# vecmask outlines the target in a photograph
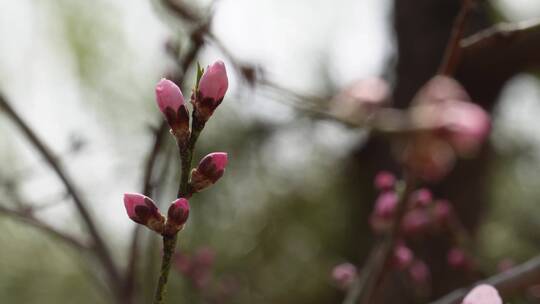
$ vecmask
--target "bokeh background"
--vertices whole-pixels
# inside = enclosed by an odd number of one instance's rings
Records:
[[[197,148],[197,159],[212,151],[228,151],[230,163],[225,176],[217,185],[193,198],[190,220],[180,240],[179,250],[189,255],[205,248],[216,254],[212,274],[213,290],[227,285],[231,295],[221,297],[224,303],[340,303],[343,294],[329,279],[334,265],[347,261],[361,265],[373,243],[367,220],[376,194],[371,184],[374,173],[381,169],[397,170],[385,154],[388,150],[378,142],[373,143],[366,131],[347,127],[339,122],[317,119],[288,105],[292,97],[267,87],[248,84],[220,47],[208,42],[196,58],[203,66],[221,58],[229,65],[230,91],[203,133]],[[178,44],[181,53],[190,47],[189,34],[193,26],[179,19],[158,1],[83,0],[0,0],[0,90],[36,131],[52,147],[91,204],[90,208],[121,266],[126,265],[130,239],[135,225],[125,216],[122,193],[140,191],[144,161],[161,118],[154,101],[154,84],[176,68],[174,59],[167,53],[166,44]],[[416,88],[436,71],[453,18],[459,6],[458,1],[322,0],[224,0],[184,2],[200,15],[214,14],[211,31],[234,56],[272,81],[299,94],[321,98],[331,97],[352,81],[375,76],[385,78],[396,90],[398,106],[402,106],[411,93],[401,93],[399,83]],[[535,70],[517,72],[495,90],[493,100],[484,100],[493,117],[494,128],[487,146],[479,158],[462,162],[448,179],[432,187],[438,196],[451,198],[475,241],[475,254],[485,275],[497,272],[497,264],[505,258],[520,263],[539,253],[540,137],[540,84]],[[0,303],[105,303],[109,300],[91,278],[92,267],[85,256],[56,240],[9,217],[0,215]],[[0,115],[0,205],[15,206],[16,202],[31,202],[41,220],[84,239],[86,235],[61,184],[9,119]],[[478,29],[496,22],[527,20],[540,17],[540,3],[536,0],[483,0],[475,15]],[[158,271],[160,244],[156,236],[144,231],[139,287],[141,303],[148,303]],[[156,164],[161,177],[153,196],[163,206],[173,200],[178,177],[173,141],[169,137]],[[169,287],[170,303],[206,303],[210,301],[178,272],[174,272]],[[440,281],[435,268],[432,298],[472,282],[456,273]],[[417,53],[399,53],[400,31],[415,44]],[[526,292],[511,303],[538,303],[533,292]],[[196,75],[192,65],[183,84],[183,92],[189,92]],[[478,73],[476,81],[490,83]]]

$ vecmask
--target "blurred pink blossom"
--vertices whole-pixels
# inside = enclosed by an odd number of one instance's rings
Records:
[[[387,171],[380,171],[375,177],[374,184],[376,189],[382,191],[391,190],[394,188],[396,181],[396,177],[391,173]]]
[[[353,264],[349,263],[344,263],[338,265],[333,268],[332,273],[332,278],[339,288],[344,289],[344,290],[348,288],[355,279],[357,275],[357,269]]]
[[[463,300],[462,304],[503,304],[502,300],[497,290],[493,286],[485,284],[477,286],[468,293]]]

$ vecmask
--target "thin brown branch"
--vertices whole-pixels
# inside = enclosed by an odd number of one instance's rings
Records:
[[[0,107],[4,112],[17,126],[28,140],[42,156],[61,181],[72,198],[76,208],[80,216],[92,238],[93,242],[93,250],[103,265],[104,269],[109,277],[111,287],[114,291],[116,296],[119,297],[117,293],[121,286],[121,276],[109,250],[97,228],[95,223],[87,208],[88,205],[79,193],[71,179],[64,170],[58,160],[54,155],[52,151],[45,143],[31,128],[14,109],[4,96],[0,92]],[[122,299],[118,298],[119,302]]]
[[[503,298],[510,296],[525,289],[529,286],[540,283],[540,256],[538,256],[520,265],[476,283],[474,285],[483,284],[489,284],[495,286]],[[470,288],[462,288],[452,292],[445,296],[431,303],[432,304],[459,304]]]
[[[4,206],[0,204],[0,213],[11,218],[25,223],[42,231],[51,236],[60,240],[78,250],[82,251],[86,251],[92,249],[88,245],[84,243],[80,240],[61,231],[43,222],[36,218],[31,214],[23,211],[11,209]]]
[[[451,35],[444,55],[443,60],[439,69],[439,74],[446,75],[453,75],[459,63],[461,55],[462,50],[460,47],[460,42],[464,34],[465,26],[466,26],[471,9],[474,3],[474,0],[463,0],[463,4],[461,9],[458,15],[455,20]]]

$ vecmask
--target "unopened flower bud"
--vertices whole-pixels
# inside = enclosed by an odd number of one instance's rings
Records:
[[[206,122],[213,113],[216,108],[220,105],[228,88],[228,80],[225,65],[220,59],[207,68],[200,80],[198,87],[198,92],[196,92],[192,98],[192,103],[194,104],[195,114],[200,121]]]
[[[429,190],[425,188],[421,188],[413,192],[410,197],[410,202],[413,208],[414,207],[426,207],[432,202],[433,198],[430,190]]]
[[[141,194],[133,193],[124,193],[124,205],[129,218],[135,222],[144,225],[153,230],[159,233],[162,233],[164,225],[165,219],[161,214],[158,209],[154,202],[149,198]]]
[[[406,213],[403,219],[402,224],[402,229],[404,234],[408,236],[412,236],[425,233],[430,226],[431,223],[429,215],[426,210],[419,209],[415,209]]]
[[[466,254],[462,249],[458,248],[453,248],[448,252],[447,257],[447,261],[450,267],[458,269],[465,268],[467,268],[470,264],[470,263],[469,259]]]
[[[169,235],[173,235],[177,232],[182,229],[187,220],[189,216],[189,203],[187,199],[183,198],[179,198],[172,203],[169,208],[168,211],[167,221],[165,230],[165,234]]]
[[[414,283],[420,284],[424,284],[428,283],[429,280],[431,275],[428,267],[424,261],[420,260],[415,260],[411,265],[408,270],[409,270],[409,274]]]
[[[440,224],[444,224],[448,223],[452,213],[452,207],[451,205],[448,201],[444,200],[437,200],[434,205],[433,211],[435,219],[436,222]]]
[[[223,176],[228,160],[228,154],[224,152],[215,152],[209,154],[202,159],[197,168],[192,171],[192,174],[190,184],[192,192],[198,192],[213,184]]]
[[[165,117],[170,127],[172,132],[180,141],[185,142],[189,134],[189,113],[184,102],[184,98],[180,89],[175,83],[167,79],[163,78],[158,83],[155,90],[158,107]]]
[[[457,153],[467,156],[477,151],[489,134],[491,126],[489,114],[479,106],[473,103],[456,100],[449,100],[442,103],[440,118],[442,136],[448,140]]]
[[[398,197],[396,193],[392,191],[388,191],[380,194],[375,203],[374,209],[370,217],[370,223],[373,230],[378,233],[382,233],[386,231],[391,228],[392,221],[397,205],[398,201]]]
[[[462,304],[503,304],[502,300],[497,290],[493,286],[485,284],[477,286],[468,293],[463,300]]]
[[[338,287],[344,290],[348,289],[357,276],[357,269],[353,264],[349,263],[344,263],[338,265],[333,268],[332,273],[332,278]]]
[[[413,253],[410,248],[407,247],[403,244],[399,244],[395,247],[394,251],[393,264],[396,268],[401,270],[405,269],[409,266],[410,266],[412,262],[414,257]]]
[[[391,173],[386,171],[380,171],[376,176],[374,181],[375,187],[378,190],[383,191],[387,190],[391,190],[395,187],[396,180],[395,176]]]

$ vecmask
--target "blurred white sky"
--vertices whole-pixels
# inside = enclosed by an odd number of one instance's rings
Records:
[[[140,171],[136,162],[147,149],[145,126],[157,116],[114,106],[114,98],[101,100],[105,103],[112,103],[112,111],[128,111],[133,115],[130,122],[117,123],[107,120],[86,102],[87,98],[101,99],[104,92],[89,92],[79,80],[77,63],[66,41],[66,30],[54,8],[61,3],[80,2],[84,18],[112,32],[112,36],[102,38],[102,79],[117,96],[128,100],[141,92],[150,98],[153,96],[153,85],[162,75],[169,62],[164,54],[163,43],[172,34],[168,26],[159,19],[150,1],[100,0],[86,5],[84,1],[30,0],[0,0],[0,88],[30,123],[59,152],[67,148],[71,134],[75,132],[82,135],[90,144],[84,154],[69,160],[69,168],[79,187],[96,205],[92,208],[108,211],[100,213],[107,228],[118,228],[119,235],[131,230],[132,224],[125,216],[121,200],[122,193],[139,189]],[[353,80],[381,73],[385,60],[392,54],[390,25],[386,21],[390,13],[389,0],[337,0],[333,1],[313,0],[219,0],[213,30],[238,57],[264,65],[269,76],[292,88],[311,93],[320,92],[318,80],[322,69],[319,65],[322,61],[332,67],[330,77],[337,84],[344,85]],[[503,117],[501,121],[514,125],[519,121],[524,134],[533,131],[529,123],[540,124],[535,118],[539,114],[537,84],[527,79],[516,84],[530,88],[522,91],[520,101],[511,101],[532,110]],[[3,118],[0,124],[2,135],[0,160],[14,160],[25,165],[39,163],[33,153]],[[521,20],[540,16],[540,0],[494,0],[506,13],[506,17],[512,20]],[[58,192],[55,180],[47,169],[43,169],[38,178],[27,184],[28,195],[38,201],[46,200]],[[259,115],[268,119],[287,117],[290,111],[282,105],[261,99],[246,106],[248,115]],[[49,214],[64,220],[69,209],[55,209]],[[204,55],[207,62],[220,55],[209,49]],[[328,131],[341,132],[323,125],[324,138],[329,138]],[[345,134],[337,134],[343,143],[351,139]],[[315,143],[307,143],[299,149],[308,149]],[[153,105],[133,105],[154,109]]]

